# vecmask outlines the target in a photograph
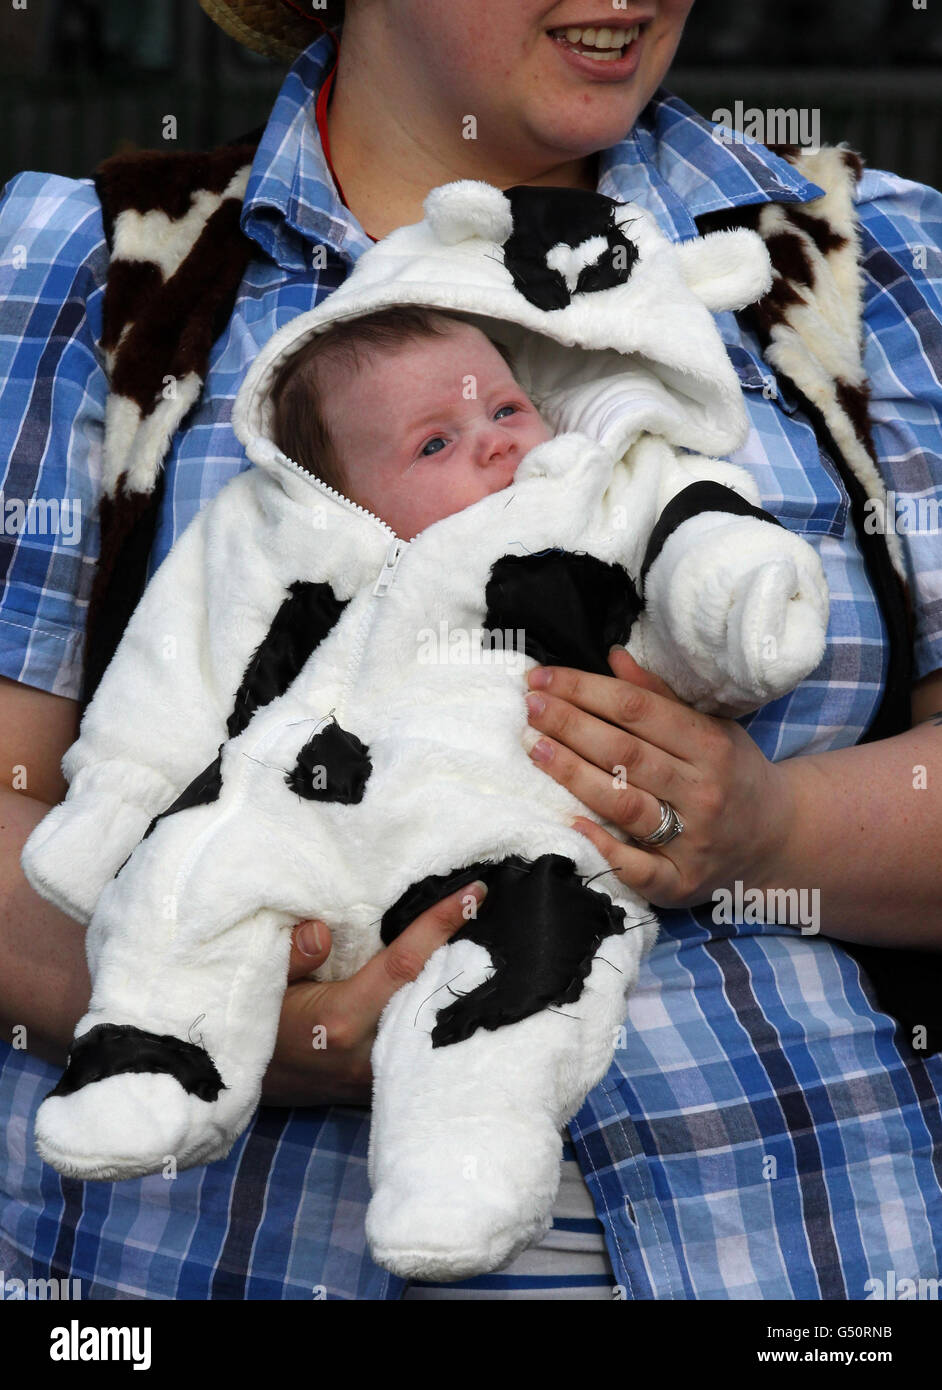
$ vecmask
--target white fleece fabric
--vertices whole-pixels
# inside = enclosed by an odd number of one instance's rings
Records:
[[[456,1279],[500,1267],[546,1231],[558,1180],[561,1129],[606,1071],[640,962],[657,935],[654,914],[570,824],[575,813],[601,819],[532,763],[524,697],[532,658],[508,646],[492,651],[483,633],[487,577],[500,558],[559,550],[592,556],[639,579],[649,536],[668,501],[696,481],[716,480],[758,505],[752,477],[718,458],[738,448],[748,428],[741,392],[709,311],[746,305],[769,287],[768,256],[758,236],[740,230],[673,247],[641,208],[618,204],[614,220],[639,253],[623,283],[579,293],[578,274],[600,254],[596,242],[546,248],[546,262],[567,280],[568,304],[543,310],[522,293],[505,263],[504,246],[515,227],[508,197],[488,185],[465,180],[431,192],[423,222],[396,231],[363,256],[346,282],[318,308],[283,326],[253,362],[235,405],[234,426],[253,464],[200,512],[152,579],[63,763],[70,793],[37,827],[23,851],[23,868],[35,889],[85,924],[94,993],[75,1039],[101,1024],[126,1025],[205,1048],[225,1086],[214,1101],[200,1098],[165,1071],[118,1072],[45,1100],[36,1119],[37,1148],[63,1174],[111,1180],[223,1158],[252,1116],[274,1047],[293,923],[311,915],[327,921],[335,943],[321,978],[347,978],[380,948],[380,917],[412,884],[480,862],[559,854],[625,915],[625,930],[602,939],[577,1000],[443,1046],[431,1045],[437,1011],[495,973],[489,950],[466,938],[444,945],[384,1011],[374,1052],[368,1236],[375,1259],[406,1278]],[[270,382],[284,356],[336,320],[405,302],[459,312],[514,352],[519,379],[558,434],[525,456],[510,487],[430,526],[410,542],[285,458],[271,438]],[[708,509],[673,529],[650,569],[628,650],[699,710],[737,716],[785,693],[814,669],[823,655],[829,600],[818,557],[799,537],[758,517]],[[326,582],[347,606],[286,691],[258,711],[240,736],[227,741],[226,722],[244,672],[294,581]],[[367,745],[372,769],[359,803],[311,801],[291,792],[284,781],[302,746],[332,719]],[[152,823],[224,746],[219,797]]]

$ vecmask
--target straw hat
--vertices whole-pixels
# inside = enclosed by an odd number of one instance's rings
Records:
[[[208,16],[228,34],[244,46],[266,56],[293,61],[301,50],[313,43],[327,28],[336,29],[343,19],[344,0],[324,0],[319,4],[306,0],[198,0]]]

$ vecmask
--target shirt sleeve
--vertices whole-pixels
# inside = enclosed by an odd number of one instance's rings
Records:
[[[889,491],[887,524],[895,524],[906,564],[914,610],[914,680],[942,668],[942,193],[880,170],[866,170],[858,189],[864,277],[864,359],[871,383],[871,418],[879,465]]]
[[[108,254],[100,206],[92,182],[27,171],[11,179],[0,199],[0,620],[0,675],[67,697],[77,698],[81,684],[84,625],[98,551],[98,525],[103,429],[108,384],[98,346]]]

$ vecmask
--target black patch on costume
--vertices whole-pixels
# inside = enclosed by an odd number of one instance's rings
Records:
[[[348,602],[337,599],[330,584],[296,580],[289,588],[289,596],[281,605],[267,634],[251,658],[235,697],[233,711],[226,724],[229,737],[234,738],[245,729],[256,711],[286,691],[315,649],[335,625]]]
[[[479,1027],[493,1030],[530,1016],[546,1008],[576,1002],[602,939],[626,931],[624,910],[613,903],[607,895],[587,886],[576,872],[574,860],[549,853],[529,862],[516,854],[498,862],[482,861],[445,875],[431,875],[411,886],[384,915],[381,922],[381,940],[387,945],[424,910],[477,877],[488,884],[488,892],[477,917],[451,937],[451,943],[465,938],[486,947],[495,969],[491,977],[440,1010],[431,1037],[434,1048],[468,1039]],[[460,976],[450,994],[460,994]]]
[[[667,503],[657,520],[649,538],[642,567],[640,579],[642,591],[649,571],[670,535],[687,519],[702,512],[719,511],[745,516],[752,516],[782,528],[782,523],[774,516],[753,504],[732,489],[718,482],[703,480],[685,488]]]
[[[572,300],[564,275],[547,265],[547,253],[560,242],[575,249],[588,239],[600,236],[606,239],[606,249],[594,264],[585,266],[579,273],[574,294],[597,292],[626,282],[638,257],[637,248],[615,223],[615,213],[620,204],[596,192],[569,188],[518,186],[503,190],[512,208],[514,230],[503,246],[504,262],[516,288],[532,304],[544,311],[566,308]]]
[[[245,729],[256,711],[286,691],[314,650],[334,626],[348,603],[337,599],[330,584],[296,580],[289,586],[288,597],[282,603],[267,634],[250,659],[235,697],[233,710],[227,721],[227,733],[231,740]],[[185,809],[217,800],[221,790],[221,744],[215,759],[193,779],[173,803],[152,819],[140,842],[151,834],[160,820]],[[115,873],[116,878],[127,862],[127,858]]]
[[[641,606],[636,587],[626,570],[590,555],[555,549],[528,556],[506,555],[493,564],[485,589],[485,628],[502,632],[505,645],[511,633],[523,629],[525,653],[542,664],[567,666],[600,674],[612,675],[606,656],[613,643],[626,643]]]
[[[294,768],[284,778],[291,790],[310,800],[351,804],[361,801],[372,768],[368,747],[333,720],[322,730],[310,738],[300,751]],[[323,779],[327,785],[315,785]]]
[[[187,1092],[209,1102],[215,1101],[224,1084],[210,1056],[203,1048],[170,1035],[157,1035],[130,1025],[99,1024],[73,1042],[66,1070],[49,1096],[64,1096],[72,1094],[88,1084],[122,1073],[164,1073],[172,1075]]]
[[[153,818],[141,839],[141,843],[148,838],[160,821],[168,816],[197,805],[208,804],[218,799],[221,789],[221,760],[224,744],[220,744],[216,758],[191,781],[170,806]],[[116,872],[115,878],[128,861],[127,858]]]

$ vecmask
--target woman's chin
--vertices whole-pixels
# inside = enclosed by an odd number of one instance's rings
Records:
[[[613,97],[614,88],[609,88],[602,98],[586,103],[583,98],[572,100],[571,94],[559,93],[539,112],[533,115],[530,122],[531,137],[545,150],[555,152],[557,163],[590,159],[601,151],[609,149],[624,139],[643,105],[625,94],[616,102]]]

